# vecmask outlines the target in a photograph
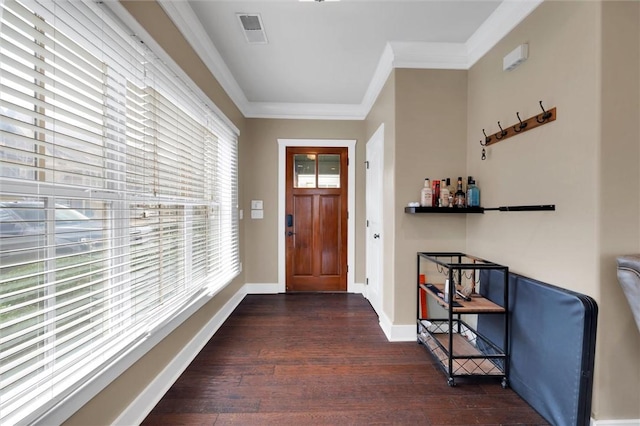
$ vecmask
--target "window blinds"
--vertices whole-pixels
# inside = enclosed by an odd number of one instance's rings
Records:
[[[10,424],[34,418],[62,399],[206,291],[226,285],[239,271],[237,204],[237,136],[206,103],[104,9],[92,2],[0,0],[0,424]]]

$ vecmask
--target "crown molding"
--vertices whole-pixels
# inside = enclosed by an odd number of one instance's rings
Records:
[[[436,69],[450,69],[465,70],[471,67],[545,0],[504,0],[489,17],[465,43],[399,42],[389,42],[385,47],[361,104],[325,104],[249,102],[187,1],[159,0],[157,1],[194,49],[245,117],[250,118],[364,120],[394,68]]]
[[[187,1],[163,0],[157,0],[160,5],[198,55],[202,60],[244,116],[246,116],[251,107],[244,93],[233,76],[216,47],[211,41],[195,13]]]
[[[379,60],[378,64],[363,98],[361,105],[363,112],[362,120],[366,117],[373,106],[379,94],[385,85],[388,78],[394,67],[394,62],[395,56],[390,43],[387,43]]]
[[[465,43],[467,48],[468,62],[469,69],[503,38],[525,19],[534,10],[545,0],[503,0],[502,2],[488,18]]]
[[[468,69],[468,57],[466,44],[462,43],[436,43],[414,42],[389,42],[394,55],[393,68],[400,68],[439,69]]]
[[[248,118],[262,118],[295,119],[330,120],[363,120],[368,112],[361,104],[332,104],[280,103],[258,102],[251,102],[245,115]]]

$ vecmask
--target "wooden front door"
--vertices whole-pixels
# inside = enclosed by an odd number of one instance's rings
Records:
[[[312,292],[333,291],[347,291],[347,169],[348,163],[347,148],[320,147],[288,147],[286,151],[286,211],[285,215],[286,287],[287,292],[308,291]]]

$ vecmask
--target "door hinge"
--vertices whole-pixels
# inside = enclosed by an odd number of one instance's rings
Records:
[[[365,161],[366,168],[369,169],[369,161]]]
[[[369,285],[369,280],[370,279],[366,278],[365,285]]]
[[[349,161],[350,161],[349,157],[347,157],[347,166],[349,166]]]
[[[366,220],[366,227],[369,227],[369,222],[370,221]]]

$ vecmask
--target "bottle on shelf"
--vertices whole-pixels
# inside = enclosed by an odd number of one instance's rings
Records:
[[[424,186],[421,191],[421,196],[420,203],[421,207],[431,207],[433,206],[432,199],[433,192],[429,178],[425,178],[424,182]]]
[[[432,181],[432,207],[440,207],[439,203],[440,197],[440,181],[436,179]]]
[[[476,186],[475,181],[470,175],[468,178],[467,195],[466,199],[468,207],[480,207],[480,189]]]
[[[440,180],[440,206],[443,207],[449,207],[450,189],[449,191],[450,179],[448,178]]]
[[[466,198],[465,193],[462,188],[462,177],[458,177],[457,188],[454,198],[454,206],[459,208],[462,207],[466,207]]]

